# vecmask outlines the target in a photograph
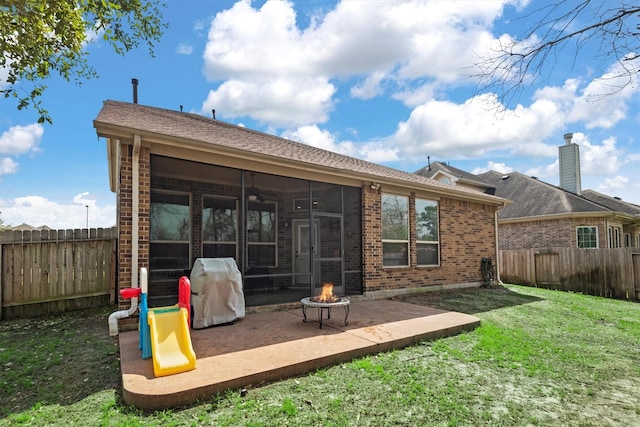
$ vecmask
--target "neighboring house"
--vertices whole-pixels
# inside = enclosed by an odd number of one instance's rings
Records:
[[[640,206],[626,202],[617,197],[613,197],[596,192],[592,190],[586,190],[581,193],[582,197],[604,206],[613,211],[623,214],[621,217],[622,228],[614,228],[613,225],[607,228],[608,234],[609,247],[635,247],[640,248]],[[622,220],[623,216],[628,219]]]
[[[203,257],[233,257],[243,274],[246,305],[299,302],[302,297],[318,294],[323,283],[333,283],[335,293],[376,298],[438,286],[477,286],[483,279],[480,268],[482,257],[496,257],[496,214],[508,201],[472,188],[448,184],[194,114],[108,100],[94,121],[98,136],[106,139],[111,190],[117,193],[119,241],[118,250],[118,287],[126,288],[137,282],[139,268],[148,267],[150,306],[169,303],[177,296],[178,277],[189,272],[196,258]]]
[[[640,247],[640,206],[598,193],[592,190],[581,191],[579,181],[569,180],[573,188],[580,192],[580,195],[517,172],[503,173],[490,171],[476,176],[450,166],[437,162],[416,172],[436,180],[449,175],[454,183],[466,186],[475,185],[477,189],[513,201],[498,212],[499,246],[500,250],[560,247],[575,248],[611,248],[627,246]]]
[[[421,176],[427,177],[445,184],[450,184],[471,189],[489,194],[493,194],[493,185],[479,176],[462,170],[440,162],[434,162],[414,172]]]
[[[9,227],[5,230],[16,231],[32,231],[47,230],[51,230],[51,228],[45,225],[39,226],[38,227],[29,225],[30,224],[23,223],[17,226]]]
[[[490,171],[479,176],[494,184],[496,195],[509,199],[515,202],[499,212],[499,249],[520,249],[557,247],[580,248],[612,248],[626,246],[637,246],[640,235],[640,207],[635,207],[636,214],[606,206],[587,197],[588,194],[599,194],[592,191],[584,191],[581,196],[517,172],[506,174]],[[635,205],[627,204],[630,211]]]

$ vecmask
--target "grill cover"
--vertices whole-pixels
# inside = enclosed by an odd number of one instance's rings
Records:
[[[190,275],[193,311],[193,329],[200,329],[211,326],[232,322],[245,316],[245,303],[242,288],[242,276],[233,258],[197,258]]]

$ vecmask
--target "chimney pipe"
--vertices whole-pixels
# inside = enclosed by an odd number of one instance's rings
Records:
[[[131,82],[133,87],[133,103],[136,104],[138,103],[138,79],[136,78],[132,78]]]
[[[565,144],[570,145],[572,141],[573,133],[565,133],[564,136]]]
[[[572,142],[573,133],[567,133],[564,135],[565,145],[559,147],[559,170],[560,174],[559,179],[560,188],[578,195],[581,196],[581,176],[580,163],[579,146]]]

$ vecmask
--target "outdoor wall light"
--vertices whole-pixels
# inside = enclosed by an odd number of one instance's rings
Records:
[[[380,184],[376,183],[372,183],[370,186],[371,189],[375,191],[379,190],[380,188]]]

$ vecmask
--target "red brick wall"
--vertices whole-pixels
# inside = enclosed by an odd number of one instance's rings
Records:
[[[480,267],[482,257],[491,257],[495,264],[496,256],[494,222],[494,207],[476,203],[444,198],[439,200],[440,252],[440,267],[420,267],[416,266],[415,245],[415,195],[410,196],[410,267],[382,267],[381,190],[371,190],[369,186],[363,186],[363,238],[364,242],[363,255],[363,272],[364,292],[388,291],[437,285],[449,285],[477,283],[483,280]]]
[[[133,151],[133,146],[123,144],[121,148],[121,155],[120,182],[117,195],[118,209],[118,230],[119,234],[118,249],[118,285],[119,289],[132,287],[132,214],[133,208],[132,197],[133,181],[132,177],[133,169],[132,165]],[[141,147],[139,159],[139,213],[138,226],[139,230],[138,271],[142,266],[148,269],[149,255],[149,222],[150,200],[150,153],[148,148]],[[119,309],[128,309],[130,305],[130,300],[119,299]]]
[[[596,226],[598,230],[599,247],[604,248],[608,247],[607,239],[606,222],[604,218],[564,218],[541,221],[535,221],[507,224],[499,224],[499,249],[504,250],[547,248],[555,247],[576,248],[577,244],[576,227],[581,226]]]

